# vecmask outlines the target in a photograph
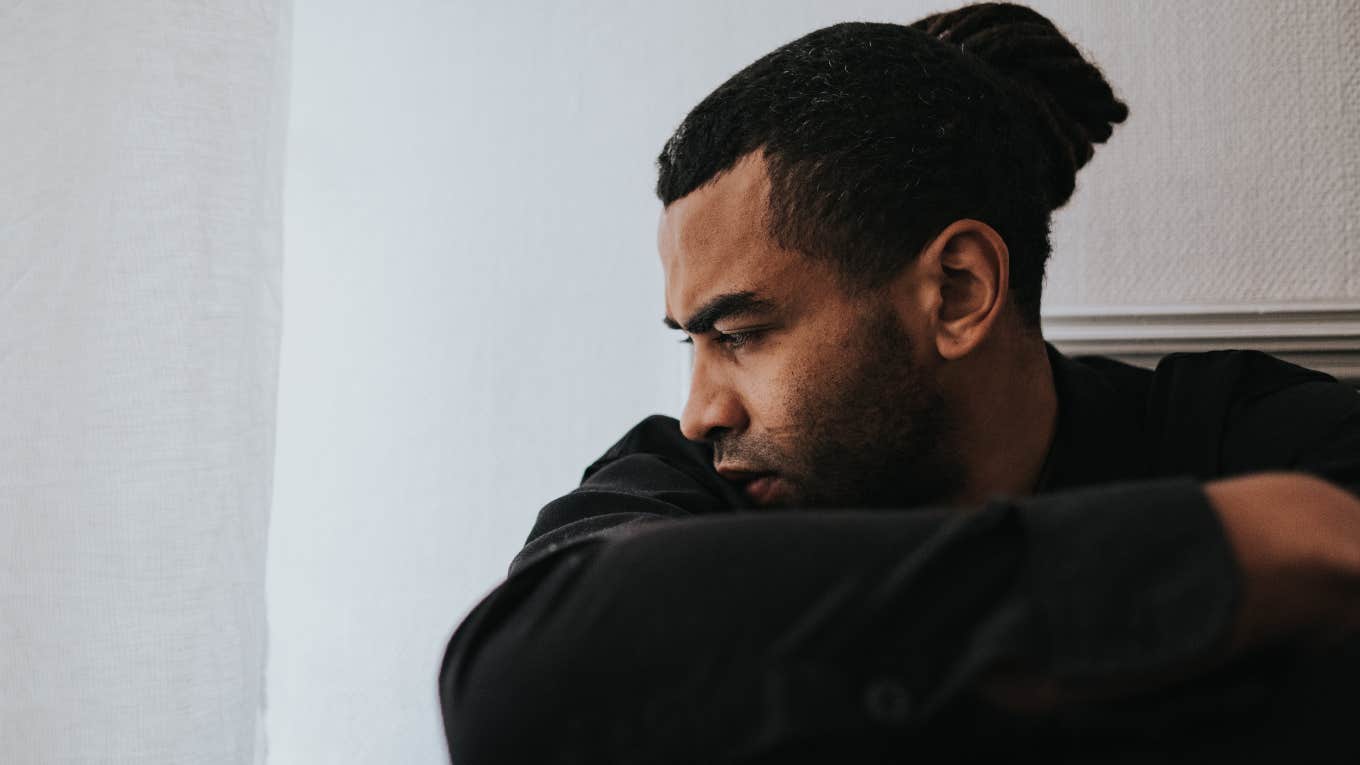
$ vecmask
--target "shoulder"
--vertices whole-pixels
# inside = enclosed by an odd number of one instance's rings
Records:
[[[1159,380],[1194,386],[1206,383],[1219,388],[1231,384],[1234,393],[1243,396],[1260,395],[1306,382],[1320,382],[1341,385],[1335,378],[1321,371],[1307,368],[1262,351],[1252,350],[1227,349],[1214,351],[1189,353],[1185,352],[1167,354],[1159,362],[1154,373]]]
[[[1169,354],[1160,361],[1154,374],[1153,393],[1174,401],[1221,406],[1230,420],[1249,414],[1262,415],[1287,411],[1299,417],[1327,419],[1345,415],[1352,410],[1360,399],[1355,388],[1321,371],[1304,367],[1264,352],[1255,350],[1221,350],[1208,352]]]
[[[582,480],[587,480],[604,465],[632,454],[649,454],[664,457],[679,462],[703,464],[711,461],[711,451],[702,444],[689,441],[681,434],[678,421],[673,417],[653,413],[634,425],[585,470]]]
[[[659,520],[730,511],[745,504],[745,497],[713,469],[711,446],[685,439],[674,417],[656,414],[639,421],[584,470],[579,486],[541,508],[524,547],[511,564],[512,573],[544,553],[556,551],[579,540],[607,536],[635,525]]]
[[[1300,455],[1350,423],[1360,424],[1360,391],[1326,374],[1257,350],[1222,350],[1209,352],[1168,354],[1157,365],[1149,395],[1149,407],[1158,409],[1173,424],[1169,430],[1182,423],[1220,432],[1219,469],[1231,473],[1285,467],[1295,464]]]

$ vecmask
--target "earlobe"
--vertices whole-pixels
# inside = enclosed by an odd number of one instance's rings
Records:
[[[966,356],[979,346],[991,332],[1003,308],[1007,293],[1009,256],[1005,243],[994,229],[979,221],[967,219],[954,222],[940,234],[928,249],[937,249],[938,257],[932,259],[934,281],[939,291],[938,310],[935,320],[937,350],[942,358],[953,360]]]

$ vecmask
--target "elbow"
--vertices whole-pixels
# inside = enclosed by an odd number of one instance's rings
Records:
[[[448,656],[439,676],[439,694],[447,742],[452,761],[458,765],[491,765],[552,761],[551,753],[538,749],[555,738],[553,727],[561,722],[550,691],[554,679],[544,674],[532,655],[502,635],[478,641],[477,656],[469,657],[463,654],[472,639],[461,640],[455,633]]]
[[[570,608],[569,599],[562,596],[563,577],[570,575],[571,565],[530,566],[522,575],[513,576],[474,607],[451,637],[438,675],[438,691],[449,752],[456,765],[498,765],[502,763],[554,762],[562,760],[571,734],[587,724],[591,707],[580,698],[591,685],[589,679],[572,676],[580,664],[572,659],[578,649],[565,640],[557,609]]]

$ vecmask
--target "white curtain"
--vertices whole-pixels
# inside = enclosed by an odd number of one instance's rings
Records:
[[[271,495],[280,315],[281,173],[287,97],[289,14],[288,0],[126,0],[103,2],[2,0],[0,4],[0,458],[0,761],[8,763],[247,763],[263,761],[264,575],[267,520]]]

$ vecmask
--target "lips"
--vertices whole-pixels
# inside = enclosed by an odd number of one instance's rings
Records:
[[[776,494],[779,479],[771,473],[754,479],[745,485],[744,490],[748,497],[757,505],[766,505],[773,501]]]
[[[716,470],[722,477],[732,483],[739,485],[747,496],[757,505],[763,505],[772,501],[779,485],[779,477],[771,471],[766,471],[725,467],[721,467]]]

